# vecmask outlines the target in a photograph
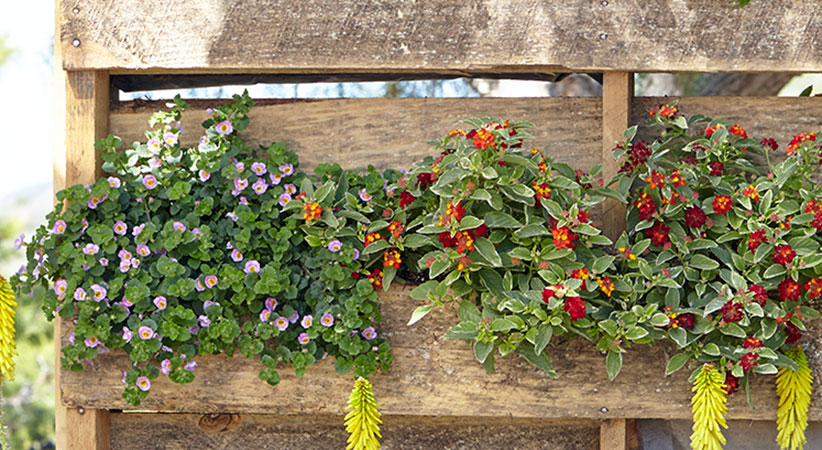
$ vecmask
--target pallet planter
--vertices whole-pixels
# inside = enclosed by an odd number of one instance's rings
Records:
[[[464,117],[483,115],[528,120],[538,124],[534,143],[561,161],[585,168],[604,162],[606,179],[617,171],[609,152],[623,130],[665,99],[633,98],[633,71],[820,71],[822,58],[813,45],[822,38],[822,26],[808,19],[819,15],[814,2],[750,5],[743,10],[711,0],[564,2],[513,1],[503,9],[495,2],[481,0],[468,4],[431,0],[408,5],[398,0],[372,5],[339,5],[332,0],[244,2],[96,1],[58,0],[56,34],[58,95],[64,94],[65,162],[55,166],[55,188],[92,181],[100,175],[101,161],[93,142],[111,132],[132,143],[155,105],[113,102],[109,87],[122,76],[139,76],[148,85],[171,81],[187,86],[202,84],[203,76],[336,77],[352,79],[493,74],[544,77],[556,72],[603,72],[603,99],[383,99],[261,102],[244,137],[251,143],[283,138],[309,168],[322,161],[338,161],[347,167],[405,167],[429,151],[423,142],[440,135]],[[625,371],[612,383],[604,376],[604,357],[587,344],[573,340],[558,343],[552,352],[560,379],[554,380],[516,357],[499,360],[496,375],[486,375],[464,343],[440,338],[456,318],[441,310],[411,328],[405,325],[416,303],[407,296],[408,287],[398,285],[380,296],[384,320],[379,331],[390,339],[396,356],[391,371],[372,376],[385,420],[385,447],[439,447],[454,441],[493,448],[495,441],[520,448],[627,448],[631,418],[690,418],[689,388],[684,371],[665,379],[663,369],[672,349],[664,346],[630,351],[625,358]],[[257,378],[258,364],[241,358],[201,358],[195,383],[180,386],[159,378],[137,413],[121,399],[120,371],[126,356],[116,352],[98,357],[94,366],[78,373],[58,371],[58,448],[124,448],[256,446],[279,439],[285,448],[313,447],[320,435],[325,446],[342,447],[345,438],[340,413],[350,387],[350,377],[336,375],[329,360],[314,365],[301,380],[284,370],[282,383],[272,388]],[[821,128],[822,99],[681,98],[680,109],[742,121],[750,133],[788,142],[787,130]],[[730,399],[730,419],[774,420],[776,401],[771,380],[761,376],[752,390],[757,410],[749,409],[741,395]],[[612,237],[624,228],[624,211],[607,204],[597,219]],[[194,103],[183,124],[195,128],[202,119],[207,103]],[[809,419],[822,420],[816,391]],[[820,359],[812,354],[811,364],[818,379]],[[57,323],[56,336],[66,337],[67,328]]]

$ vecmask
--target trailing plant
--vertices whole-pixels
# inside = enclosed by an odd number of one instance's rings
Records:
[[[372,290],[339,285],[338,266],[324,266],[326,257],[307,244],[300,231],[302,224],[315,220],[296,207],[325,194],[311,191],[311,181],[299,170],[297,157],[279,142],[255,152],[236,135],[249,125],[247,113],[254,102],[244,94],[231,103],[217,108],[203,124],[205,133],[197,147],[186,150],[179,145],[182,128],[178,122],[186,105],[179,98],[151,118],[146,140],[123,152],[116,151],[121,141],[112,135],[100,142],[106,169],[114,174],[88,186],[73,186],[57,193],[58,205],[27,246],[28,267],[13,279],[19,293],[28,293],[38,285],[51,285],[43,307],[49,318],[55,313],[74,322],[73,332],[62,349],[62,367],[77,370],[103,352],[122,347],[134,364],[124,368],[125,399],[136,406],[148,393],[152,380],[163,374],[179,384],[193,381],[197,355],[238,352],[262,362],[260,378],[273,385],[279,381],[278,363],[289,364],[300,377],[308,366],[328,355],[339,357],[337,368],[343,373],[356,365],[355,374],[365,376],[390,363],[390,348],[383,338],[366,336],[368,328],[380,319]]]

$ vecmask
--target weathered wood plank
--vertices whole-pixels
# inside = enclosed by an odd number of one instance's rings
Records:
[[[532,142],[551,156],[576,167],[587,168],[600,163],[601,104],[597,98],[529,98],[387,99],[374,98],[334,100],[286,100],[262,101],[251,112],[251,126],[241,135],[251,145],[267,145],[274,141],[285,140],[288,148],[299,154],[302,167],[310,169],[322,162],[338,162],[346,168],[363,168],[370,164],[380,168],[410,168],[411,164],[435,151],[425,142],[443,137],[449,130],[464,126],[461,121],[467,118],[494,116],[504,120],[530,120],[539,126],[529,130],[535,137]],[[127,147],[135,140],[146,140],[142,133],[152,112],[163,107],[164,102],[127,102],[110,114],[110,132],[120,136]],[[191,146],[199,141],[207,106],[222,103],[218,101],[191,102],[192,110],[184,114],[182,145]]]
[[[666,361],[676,351],[669,345],[642,346],[628,351],[624,357],[624,369],[615,381],[610,382],[605,373],[604,357],[588,342],[578,339],[555,339],[548,349],[560,378],[554,380],[519,357],[499,359],[494,375],[488,375],[474,359],[471,348],[463,342],[440,337],[458,321],[454,310],[437,310],[412,327],[405,326],[412,312],[420,303],[407,296],[411,286],[397,285],[381,296],[382,322],[378,330],[390,340],[395,356],[391,370],[370,377],[384,415],[505,417],[522,418],[690,418],[690,386],[687,381],[692,365],[669,377],[664,376]],[[309,368],[305,377],[300,380],[288,369],[281,370],[282,382],[273,388],[256,378],[261,365],[238,357],[197,357],[196,381],[180,387],[162,376],[152,382],[151,392],[139,409],[148,410],[209,413],[219,412],[341,415],[353,380],[351,376],[335,374],[332,360],[324,360]],[[127,356],[118,351],[98,356],[94,365],[81,372],[62,371],[62,396],[69,405],[114,409],[133,409],[122,400],[121,372],[130,365]],[[748,407],[744,395],[734,395],[729,402],[729,418],[771,420],[775,418],[777,402],[772,377],[760,376],[752,381],[753,410]],[[814,391],[809,416],[811,420],[822,420],[822,392]],[[815,358],[810,360],[816,377],[822,360]]]
[[[817,1],[789,0],[753,2],[741,10],[734,1],[698,0],[627,0],[611,1],[475,0],[455,2],[451,0],[344,2],[336,0],[273,0],[257,1],[203,0],[194,2],[182,0],[66,0],[62,8],[60,39],[66,69],[139,69],[201,71],[205,69],[280,72],[346,71],[351,70],[400,72],[480,70],[498,72],[552,71],[562,67],[572,71],[616,70],[641,72],[668,71],[728,72],[792,71],[822,71],[820,6]]]
[[[628,434],[627,419],[610,419],[602,422],[600,429],[600,437],[599,444],[600,450],[627,450],[627,436]]]
[[[94,141],[106,134],[108,127],[109,93],[108,73],[85,71],[58,73],[56,77],[58,84],[57,89],[66,92],[58,98],[65,101],[61,122],[58,127],[65,130],[65,178],[63,182],[61,167],[55,167],[55,190],[64,183],[71,185],[81,183],[91,183],[96,180],[100,173],[101,158],[94,148]],[[73,450],[109,449],[109,418],[108,411],[84,408],[81,404],[67,407],[62,403],[60,385],[60,370],[55,374],[56,396],[56,441],[58,448]],[[59,340],[56,344],[56,367],[60,366],[60,347]],[[60,336],[61,326],[58,320],[55,324],[55,335]]]
[[[614,160],[611,153],[615,143],[621,140],[625,129],[629,127],[631,112],[631,104],[634,92],[634,78],[631,72],[604,72],[603,77],[602,116],[602,159],[604,180],[611,180],[619,171],[619,162]],[[602,224],[605,234],[615,242],[625,228],[625,206],[614,200],[609,199],[602,203]]]
[[[341,416],[216,415],[112,413],[111,448],[133,450],[212,449],[344,449],[347,437]],[[383,449],[486,449],[490,448],[574,450],[596,450],[599,433],[599,423],[591,420],[556,421],[537,419],[498,419],[463,417],[429,417],[383,416],[384,422],[381,428]]]

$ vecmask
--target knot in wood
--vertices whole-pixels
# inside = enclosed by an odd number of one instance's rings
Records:
[[[239,414],[206,414],[200,417],[198,427],[206,433],[212,434],[228,432],[233,430],[240,426],[241,419]]]

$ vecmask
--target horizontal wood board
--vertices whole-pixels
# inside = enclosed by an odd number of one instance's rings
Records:
[[[822,71],[822,27],[820,2],[804,0],[761,0],[740,9],[734,0],[573,0],[561,1],[527,0],[445,0],[342,2],[335,0],[199,0],[65,0],[59,26],[64,69],[108,69],[199,72],[207,71],[280,72],[402,72],[449,71],[522,72],[623,70],[637,72],[672,71],[709,72]]]
[[[341,416],[320,416],[232,415],[226,414],[212,415],[116,413],[111,415],[111,449],[116,450],[229,449],[344,449],[347,437]],[[595,450],[599,448],[599,422],[590,420],[558,421],[535,419],[452,417],[436,417],[383,416],[381,445],[384,450],[439,449],[457,450],[501,448],[532,450],[549,448],[555,450]]]
[[[303,100],[285,100],[263,101],[251,111],[249,128],[240,134],[252,146],[269,144],[274,141],[285,140],[287,148],[298,153],[303,169],[311,169],[321,162],[338,162],[345,168],[364,168],[371,164],[379,168],[407,168],[425,156],[438,154],[427,142],[444,137],[449,130],[467,126],[462,121],[467,118],[493,116],[503,120],[528,120],[538,125],[528,131],[535,136],[530,145],[536,145],[558,160],[586,169],[600,162],[599,149],[601,145],[601,101],[596,98],[479,98],[433,99],[416,98],[394,99],[371,98],[367,99]],[[110,132],[121,137],[127,147],[135,140],[146,140],[141,130],[146,130],[149,116],[156,110],[163,108],[164,102],[127,102],[113,111],[110,117]],[[181,145],[195,146],[203,134],[201,124],[206,117],[206,108],[221,102],[191,102],[192,110],[184,113]]]
[[[605,373],[605,357],[584,340],[555,338],[546,350],[550,353],[560,378],[552,379],[517,355],[498,360],[496,373],[490,376],[474,359],[471,348],[462,341],[442,338],[443,334],[458,321],[455,310],[437,310],[412,327],[405,326],[414,308],[423,303],[407,296],[411,287],[398,284],[380,297],[383,320],[377,330],[391,342],[395,356],[391,370],[370,377],[383,415],[504,417],[523,418],[659,418],[684,419],[690,417],[690,386],[686,380],[694,364],[669,377],[664,377],[665,361],[676,352],[670,345],[639,346],[625,353],[623,371],[615,381],[609,381]],[[282,369],[282,382],[272,387],[256,378],[261,365],[240,357],[200,356],[194,383],[179,386],[162,376],[152,382],[151,392],[138,409],[145,410],[208,413],[266,413],[288,415],[342,415],[354,377],[336,374],[330,357],[309,368],[304,378],[297,378],[290,369]],[[110,409],[135,409],[122,400],[121,372],[130,365],[124,352],[117,351],[96,357],[95,364],[79,372],[61,371],[61,397],[70,406]],[[729,401],[729,419],[775,420],[777,405],[773,377],[759,376],[752,381],[753,409],[748,408],[744,395],[734,395]],[[822,420],[822,394],[817,388],[814,392],[809,415],[810,420]],[[820,359],[816,352],[818,342],[814,339],[809,357],[816,379],[820,379]]]

